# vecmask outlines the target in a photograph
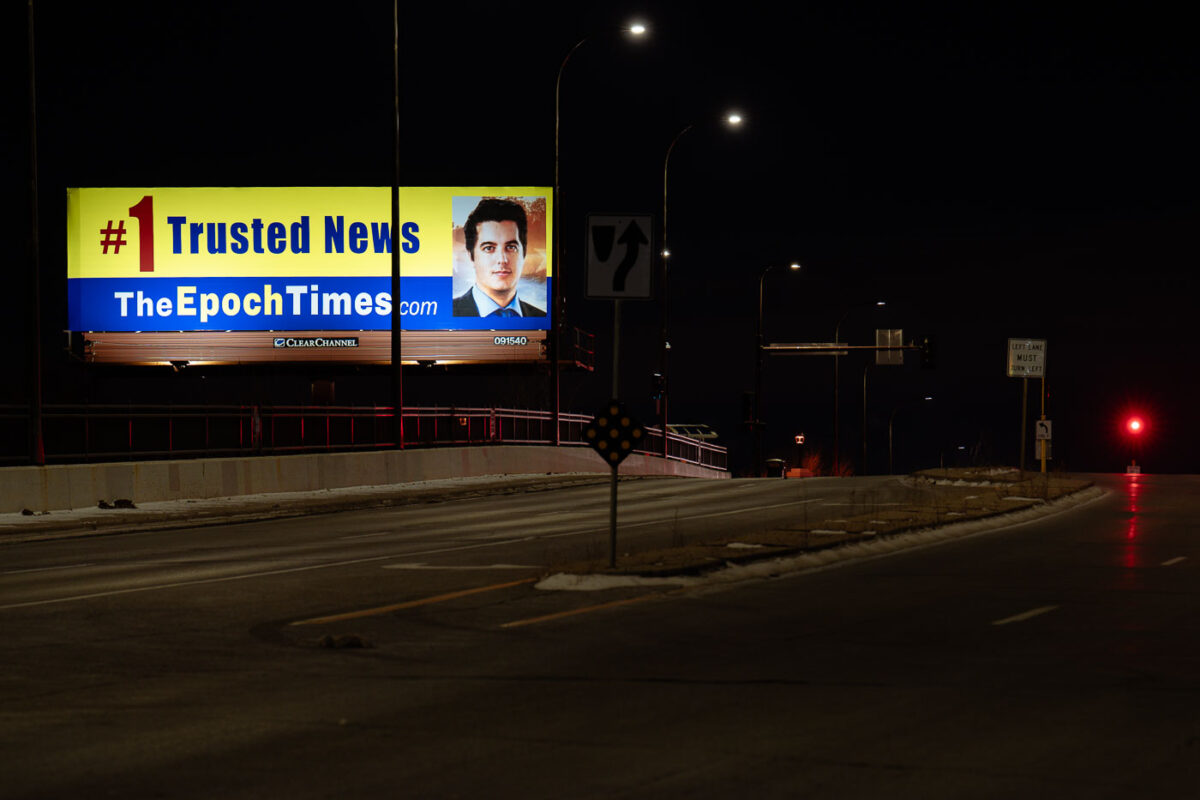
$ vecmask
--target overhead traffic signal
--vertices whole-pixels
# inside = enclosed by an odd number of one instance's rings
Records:
[[[934,340],[931,335],[924,335],[918,342],[920,357],[920,365],[922,369],[933,369],[935,366],[936,349]]]
[[[1128,434],[1135,437],[1140,437],[1145,432],[1146,426],[1144,421],[1140,416],[1132,415],[1127,418],[1125,422],[1125,429]]]
[[[651,395],[652,399],[657,400],[661,399],[665,393],[666,389],[666,377],[661,373],[656,372],[652,374],[651,391]]]

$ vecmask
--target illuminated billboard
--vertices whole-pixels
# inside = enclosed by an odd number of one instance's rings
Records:
[[[341,361],[385,363],[390,360],[390,331],[394,300],[402,321],[402,358],[406,361],[471,362],[542,360],[552,320],[551,191],[544,187],[401,187],[399,231],[391,231],[390,187],[299,187],[249,188],[203,187],[197,188],[77,188],[68,190],[68,319],[70,330],[84,332],[86,357],[101,363],[251,363],[265,361]],[[391,247],[399,247],[401,282],[399,299],[391,296]]]

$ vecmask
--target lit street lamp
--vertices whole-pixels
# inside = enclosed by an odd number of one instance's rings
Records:
[[[663,204],[661,250],[660,293],[661,325],[659,349],[660,355],[661,392],[660,397],[660,421],[662,433],[662,454],[665,460],[668,454],[669,358],[670,345],[668,335],[669,311],[668,280],[669,276],[668,261],[670,254],[668,243],[668,191],[669,167],[671,155],[677,143],[686,133],[694,128],[695,124],[689,124],[678,132],[668,146],[664,160],[663,177]],[[730,112],[724,118],[725,124],[731,127],[738,127],[743,121],[743,117],[735,112]]]
[[[759,284],[756,349],[756,361],[754,405],[754,418],[752,422],[755,440],[755,453],[754,474],[760,477],[763,462],[762,435],[764,424],[762,418],[762,385],[764,342],[764,321],[763,304],[765,276],[778,264],[772,264],[761,271]],[[794,262],[789,265],[789,270],[797,272],[802,268],[798,262]]]

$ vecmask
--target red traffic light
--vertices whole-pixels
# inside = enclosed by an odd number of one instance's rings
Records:
[[[1137,436],[1142,434],[1145,429],[1145,424],[1141,417],[1135,416],[1127,418],[1125,425],[1126,432],[1132,435]]]

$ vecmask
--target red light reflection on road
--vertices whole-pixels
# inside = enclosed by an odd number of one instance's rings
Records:
[[[1140,504],[1141,485],[1138,474],[1128,475],[1126,484],[1128,500],[1128,511],[1130,515],[1125,533],[1125,543],[1122,548],[1121,559],[1121,565],[1126,568],[1137,568],[1141,566],[1139,555],[1140,548],[1137,542],[1139,533],[1138,528]]]

